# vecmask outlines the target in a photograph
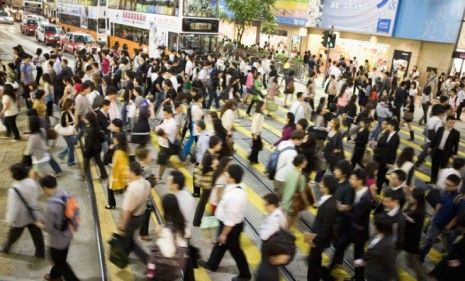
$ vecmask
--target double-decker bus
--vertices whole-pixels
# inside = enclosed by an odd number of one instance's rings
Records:
[[[157,48],[161,46],[176,50],[183,50],[194,53],[205,53],[215,51],[219,26],[219,11],[218,0],[168,0],[164,1],[154,0],[107,0],[107,14],[109,21],[110,36],[109,37],[109,45],[112,46],[117,42],[121,45],[126,44],[131,54],[134,49],[142,47],[148,49],[150,57],[154,55]]]
[[[67,32],[83,32],[91,34],[97,41],[106,41],[107,36],[106,31],[106,0],[61,0],[56,2],[58,25],[59,25]]]

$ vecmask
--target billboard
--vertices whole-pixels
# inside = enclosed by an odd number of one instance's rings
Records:
[[[357,32],[390,36],[393,33],[399,0],[326,0],[322,2],[323,7],[321,23],[321,27],[326,28],[334,26],[336,30],[341,30]]]
[[[465,7],[465,0],[410,0],[408,1],[402,1],[400,4],[396,27],[394,34],[395,37],[399,37],[427,41],[450,43],[456,42],[462,19]]]
[[[274,6],[276,19],[279,24],[294,25],[300,26],[315,27],[320,25],[323,5],[324,0],[277,0]]]

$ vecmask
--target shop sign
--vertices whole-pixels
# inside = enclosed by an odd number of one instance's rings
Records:
[[[454,50],[452,57],[454,58],[465,59],[465,52],[455,51]]]
[[[218,32],[219,28],[219,21],[217,20],[194,19],[192,19],[184,18],[182,24],[182,31],[187,32],[203,32],[214,33]]]
[[[136,13],[127,11],[123,11],[125,12],[122,12],[122,18],[126,20],[144,22],[146,21],[146,15],[140,13]]]

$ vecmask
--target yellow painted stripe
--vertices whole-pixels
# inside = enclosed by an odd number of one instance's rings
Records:
[[[130,265],[124,269],[120,269],[110,262],[109,257],[110,246],[107,242],[111,239],[113,234],[116,230],[116,225],[113,217],[111,211],[104,208],[107,201],[104,191],[104,189],[99,180],[93,180],[93,182],[96,199],[98,214],[100,220],[100,224],[102,236],[103,244],[105,251],[105,259],[110,280],[115,281],[131,281],[135,280],[133,273],[131,269]],[[77,157],[81,167],[83,167],[83,160],[82,151],[78,150]],[[93,174],[96,174],[95,167],[91,167]]]

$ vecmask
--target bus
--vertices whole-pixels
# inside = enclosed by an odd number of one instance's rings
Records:
[[[196,54],[216,51],[219,26],[219,11],[218,0],[169,0],[165,1],[145,0],[141,1],[131,0],[124,1],[116,0],[107,0],[107,14],[109,21],[109,26],[110,34],[108,42],[111,47],[118,41],[120,45],[127,44],[130,54],[133,54],[134,49],[143,48],[148,51],[150,56],[154,56],[155,52],[158,47],[164,47],[175,50],[183,50],[187,52]]]
[[[61,0],[56,3],[57,24],[62,27],[65,32],[84,32],[92,35],[97,42],[106,42],[107,37],[106,18],[106,0]]]

